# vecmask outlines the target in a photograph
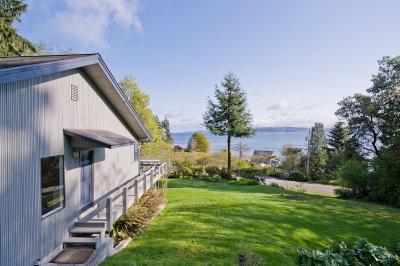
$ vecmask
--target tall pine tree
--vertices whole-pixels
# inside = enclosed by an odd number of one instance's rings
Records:
[[[174,141],[174,139],[170,131],[170,123],[167,117],[166,117],[160,122],[160,126],[164,134],[164,138],[168,143],[172,144]]]
[[[343,122],[339,121],[340,122],[335,123],[332,129],[330,130],[328,138],[328,154],[327,171],[331,178],[336,178],[336,174],[338,167],[342,164],[344,160],[344,156],[347,145],[349,139],[347,130]]]
[[[20,0],[2,0],[0,3],[0,56],[17,56],[22,55],[30,52],[35,53],[36,49],[35,45],[30,42],[30,41],[19,35],[13,25],[14,22],[21,22],[20,16],[27,12],[27,4]]]
[[[208,98],[208,107],[206,112],[203,117],[205,127],[214,135],[227,136],[228,158],[228,175],[231,176],[231,143],[232,137],[249,137],[254,134],[254,130],[251,125],[252,121],[252,116],[248,108],[246,94],[242,89],[238,78],[230,71],[224,78],[220,88],[216,85],[215,96],[215,102]]]
[[[327,142],[324,130],[324,127],[322,123],[316,122],[311,131],[310,142],[310,155],[311,177],[315,180],[320,179],[324,177],[325,173],[325,168],[327,161]]]

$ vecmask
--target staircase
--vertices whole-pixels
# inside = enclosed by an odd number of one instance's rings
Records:
[[[107,235],[111,230],[113,222],[123,214],[127,214],[128,207],[137,202],[141,196],[147,193],[148,189],[152,188],[157,181],[166,173],[166,164],[157,165],[158,161],[147,161],[143,164],[149,165],[145,172],[141,172],[140,176],[128,181],[117,188],[110,192],[113,197],[107,196],[96,202],[96,206],[89,210],[81,217],[73,225],[69,230],[69,237],[63,241],[63,251],[93,250],[93,254],[84,265],[96,265],[110,253],[108,249],[112,248],[112,238]],[[56,264],[60,266],[65,264]]]

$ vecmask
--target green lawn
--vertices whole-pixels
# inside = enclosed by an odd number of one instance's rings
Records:
[[[147,229],[124,250],[105,261],[102,265],[237,265],[237,257],[241,247],[249,248],[262,257],[266,265],[294,265],[296,261],[296,251],[299,247],[312,248],[324,248],[329,244],[344,240],[353,242],[361,238],[367,238],[371,243],[386,246],[392,251],[396,242],[400,242],[400,210],[372,204],[337,199],[323,196],[306,194],[303,200],[283,198],[280,194],[283,190],[261,186],[241,186],[224,183],[211,183],[193,180],[181,180],[175,179],[168,182],[168,205],[161,215],[156,218]]]

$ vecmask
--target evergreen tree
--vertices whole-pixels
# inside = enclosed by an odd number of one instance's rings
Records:
[[[207,138],[204,134],[199,132],[195,132],[191,137],[188,142],[187,150],[193,152],[209,152],[210,148],[210,146],[209,142]]]
[[[328,152],[327,171],[331,178],[336,178],[336,173],[338,168],[342,163],[344,159],[344,154],[346,146],[348,139],[347,129],[345,128],[344,123],[340,121],[334,124],[333,128],[330,130],[327,142],[328,142],[328,149],[327,147]]]
[[[14,22],[21,22],[20,16],[27,12],[27,4],[20,0],[2,0],[0,3],[0,56],[18,56],[28,52],[36,52],[36,46],[23,37],[19,35],[13,25]]]
[[[223,82],[221,83],[222,89],[216,86],[215,94],[216,102],[215,102],[208,98],[208,107],[206,112],[203,117],[204,125],[212,134],[221,136],[225,135],[227,136],[228,156],[228,176],[231,176],[231,141],[232,137],[248,137],[253,135],[254,131],[251,125],[252,121],[252,116],[247,106],[247,101],[246,94],[242,89],[238,78],[233,73],[229,72],[224,78]]]
[[[325,169],[327,161],[327,142],[324,130],[323,123],[316,122],[311,131],[310,142],[310,152],[309,150],[310,155],[311,177],[315,180],[323,178],[325,174]]]
[[[164,138],[168,143],[172,144],[174,141],[174,139],[170,131],[170,123],[167,117],[166,117],[160,122],[160,126],[164,134]]]
[[[332,152],[337,153],[343,150],[345,146],[348,136],[347,130],[342,121],[338,121],[340,122],[335,123],[332,129],[330,130],[328,140],[329,148]]]

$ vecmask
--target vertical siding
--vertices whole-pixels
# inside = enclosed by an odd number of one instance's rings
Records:
[[[63,128],[82,128],[105,129],[132,138],[129,132],[103,99],[90,79],[76,69],[43,77],[16,82],[0,86],[0,216],[0,265],[31,265],[39,258],[44,258],[61,245],[64,238],[68,236],[68,227],[73,224],[80,208],[80,171],[78,159],[72,157],[72,150],[63,132]],[[138,163],[131,163],[130,146],[116,149],[96,149],[94,153],[94,200],[111,189],[138,174]],[[66,197],[65,208],[42,220],[41,213],[40,182],[40,157],[64,154],[65,168],[65,193]],[[79,100],[75,102],[70,100],[70,83],[79,85]]]

